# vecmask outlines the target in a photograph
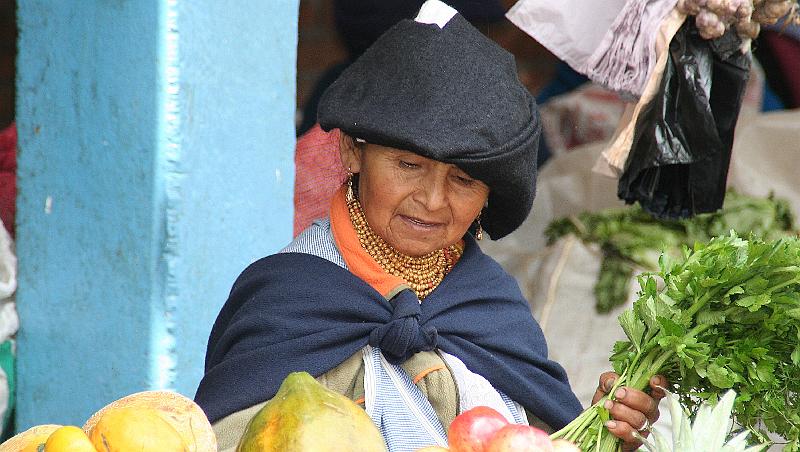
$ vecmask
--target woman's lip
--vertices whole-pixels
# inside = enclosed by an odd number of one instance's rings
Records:
[[[418,227],[428,228],[432,228],[437,227],[442,225],[442,223],[434,222],[429,222],[413,217],[402,215],[400,216],[407,222]]]

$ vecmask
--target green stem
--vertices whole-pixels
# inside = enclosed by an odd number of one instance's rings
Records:
[[[784,282],[771,287],[765,292],[770,293],[771,293],[778,289],[795,283],[800,282],[800,277],[796,277],[788,280]]]
[[[585,429],[589,425],[598,417],[597,408],[596,408],[599,403],[586,410],[562,429],[550,435],[552,439],[562,438],[570,440],[574,440],[573,434],[581,434]]]
[[[686,339],[694,337],[708,329],[713,325],[709,324],[700,324],[698,325],[697,325],[685,335],[684,336]]]
[[[643,359],[634,365],[636,370],[632,375],[630,381],[634,382],[639,381],[642,377],[643,373],[646,373],[650,368],[652,363],[657,356],[659,352],[664,351],[659,347],[655,347],[649,350]],[[637,389],[643,389],[638,387],[637,387]]]
[[[675,354],[675,350],[666,350],[657,347],[650,351],[648,355],[648,359],[642,361],[648,364],[637,367],[638,371],[635,373],[636,377],[631,379],[631,387],[642,390],[648,387],[649,379],[660,372],[665,363]],[[694,337],[713,326],[709,324],[696,325],[696,326],[683,337],[688,338]]]
[[[653,360],[649,367],[646,368],[640,373],[639,378],[632,382],[631,386],[637,389],[643,390],[648,387],[650,378],[660,372],[665,363],[676,353],[672,350],[662,350],[663,353]]]
[[[717,293],[722,289],[719,287],[714,289],[707,292],[699,299],[685,310],[685,315],[690,318],[694,318],[695,314],[707,304],[712,297],[717,295]]]

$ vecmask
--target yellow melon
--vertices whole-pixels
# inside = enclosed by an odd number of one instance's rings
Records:
[[[95,448],[101,452],[184,452],[188,450],[181,436],[170,423],[161,417],[157,410],[151,408],[137,407],[117,407],[105,411],[92,428],[89,437]]]
[[[46,442],[51,433],[63,426],[54,424],[44,424],[35,426],[8,439],[0,445],[0,452],[38,452],[38,448]]]
[[[163,419],[170,423],[182,438],[188,452],[217,452],[216,437],[204,411],[192,400],[174,391],[154,390],[136,393],[123,397],[109,404],[91,416],[83,426],[84,431],[89,434],[104,412],[114,408],[127,407],[138,407],[155,409]]]

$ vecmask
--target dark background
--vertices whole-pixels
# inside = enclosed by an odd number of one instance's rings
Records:
[[[346,59],[347,53],[335,29],[332,4],[331,0],[301,0],[299,12],[299,36],[297,62],[297,109],[302,110],[315,85],[326,69]],[[520,79],[535,94],[554,76],[558,60],[543,47],[508,21],[504,20],[489,26],[487,35],[516,56]],[[509,9],[517,0],[503,0],[504,6]]]
[[[0,0],[0,129],[5,127],[14,119],[15,77],[15,64],[17,35],[16,20],[16,2],[12,0]]]

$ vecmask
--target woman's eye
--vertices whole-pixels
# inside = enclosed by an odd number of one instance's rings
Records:
[[[467,177],[461,176],[456,176],[457,181],[462,184],[465,185],[472,185],[475,181],[476,180]]]

